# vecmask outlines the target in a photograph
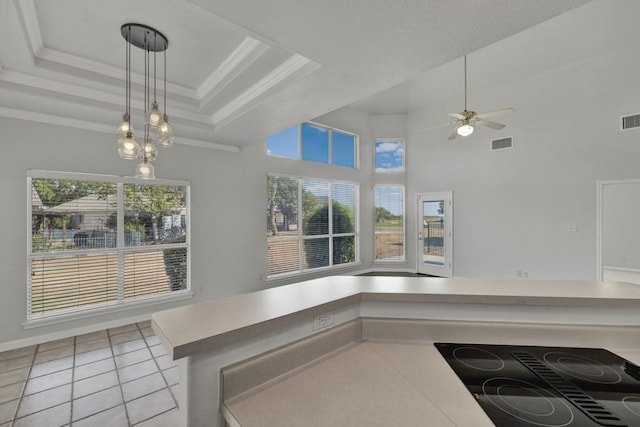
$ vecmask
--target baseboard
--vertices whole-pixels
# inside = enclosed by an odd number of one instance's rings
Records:
[[[56,340],[99,331],[126,325],[134,323],[146,321],[151,319],[151,313],[141,314],[142,315],[128,317],[101,323],[84,326],[52,333],[39,335],[27,338],[1,343],[0,344],[0,352],[21,348]]]

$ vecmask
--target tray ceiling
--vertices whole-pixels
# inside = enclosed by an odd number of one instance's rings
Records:
[[[113,133],[124,110],[124,65],[125,43],[119,28],[125,22],[138,22],[158,28],[170,40],[167,52],[168,108],[177,143],[232,150],[249,143],[262,142],[265,135],[297,122],[307,120],[372,95],[480,47],[485,46],[580,5],[589,0],[542,1],[502,0],[445,2],[432,0],[416,3],[408,0],[363,2],[356,0],[307,2],[298,0],[240,2],[236,0],[8,0],[0,3],[0,116],[50,123]],[[133,121],[141,120],[143,70],[142,51],[132,49]]]

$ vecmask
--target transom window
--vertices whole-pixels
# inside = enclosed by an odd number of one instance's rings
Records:
[[[28,235],[28,284],[27,319],[31,320],[127,304],[142,300],[162,298],[190,290],[189,274],[189,185],[185,182],[158,180],[152,182],[127,178],[53,172],[30,171],[27,178],[30,200],[28,210],[31,220],[31,231]]]
[[[400,139],[379,139],[375,141],[375,173],[395,173],[404,172],[405,168],[404,163],[404,141]]]
[[[301,159],[305,161],[350,168],[356,168],[357,135],[313,123],[305,122],[272,135],[267,138],[267,155],[292,159]]]
[[[316,269],[333,267],[356,262],[358,246],[357,232],[358,228],[357,217],[358,185],[351,183],[327,181],[286,176],[267,175],[268,202],[267,207],[267,276],[272,277],[285,274],[293,274]]]

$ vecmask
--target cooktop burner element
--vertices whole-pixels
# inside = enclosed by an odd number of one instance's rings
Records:
[[[571,426],[640,427],[640,381],[638,377],[639,367],[604,349],[516,346],[473,344],[436,343],[436,347],[497,427],[540,426]]]

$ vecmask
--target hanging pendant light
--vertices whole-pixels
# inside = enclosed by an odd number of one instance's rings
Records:
[[[155,178],[153,162],[157,159],[158,146],[167,147],[171,146],[173,142],[173,136],[166,110],[166,50],[168,46],[168,39],[159,31],[151,27],[137,23],[128,23],[121,26],[121,33],[126,42],[126,98],[125,111],[118,129],[118,153],[121,158],[129,160],[138,159],[142,161],[137,165],[135,174],[136,178],[151,179]],[[144,51],[144,129],[143,143],[139,144],[136,138],[132,124],[131,109],[131,45],[139,48]],[[163,76],[164,86],[163,94],[164,102],[164,112],[160,111],[157,99],[157,65],[156,56],[157,52],[164,52],[164,72]],[[151,100],[151,77],[150,56],[153,52],[153,100]],[[156,129],[154,142],[151,133],[151,128]]]

